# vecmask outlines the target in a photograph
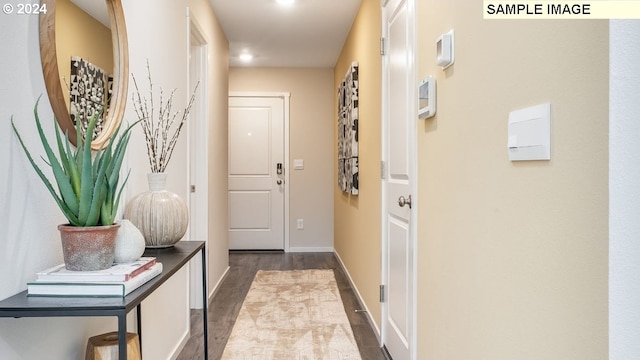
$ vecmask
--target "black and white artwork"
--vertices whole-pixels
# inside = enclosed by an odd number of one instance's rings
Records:
[[[351,65],[338,91],[338,169],[338,183],[341,190],[350,194],[357,195],[359,191],[359,183],[358,158],[359,154],[358,145],[358,123],[359,119],[358,104],[359,90],[358,67],[358,63],[354,62]]]
[[[107,79],[104,70],[78,56],[71,56],[70,89],[70,112],[71,120],[76,124],[78,120],[83,124],[83,130],[86,130],[90,118],[98,112],[102,111],[102,113],[96,124],[96,128],[94,134],[94,138],[102,132],[103,120],[106,113],[102,110],[106,104]]]

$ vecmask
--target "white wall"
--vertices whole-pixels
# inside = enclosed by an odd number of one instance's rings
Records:
[[[640,241],[640,167],[639,157],[640,149],[640,123],[637,118],[640,111],[640,69],[637,64],[640,59],[640,20],[611,20],[610,25],[610,81],[609,108],[610,112],[609,169],[609,202],[610,206],[609,233],[609,260],[610,264],[609,285],[609,359],[614,360],[640,359],[640,307]]]
[[[0,88],[0,168],[0,212],[0,221],[2,249],[0,253],[0,300],[26,289],[26,281],[32,280],[36,271],[61,262],[62,258],[56,225],[65,222],[50,196],[28,163],[10,127],[10,118],[13,114],[29,148],[39,146],[39,140],[34,132],[33,107],[38,96],[43,95],[40,105],[40,114],[47,134],[53,135],[53,114],[46,95],[40,61],[37,16],[2,15],[0,23],[0,76],[3,84]],[[173,104],[175,109],[184,108],[187,96],[187,25],[186,12],[187,0],[123,0],[129,40],[130,72],[135,74],[140,84],[146,84],[146,61],[149,60],[155,88],[163,87],[166,93],[174,88],[178,89]],[[0,358],[4,360],[33,359],[83,359],[87,339],[91,336],[116,329],[116,318],[72,318],[58,319],[0,319]],[[189,333],[188,300],[188,267],[185,267],[143,303],[143,352],[146,359],[168,359],[177,351]],[[149,170],[142,132],[137,128],[130,144],[126,166],[131,167],[131,177],[124,195],[126,199],[147,189],[146,174]],[[186,135],[182,134],[167,170],[170,174],[167,188],[184,198],[188,195]],[[133,107],[128,105],[124,121],[132,121],[136,119]],[[226,242],[222,238],[215,249],[226,252]],[[210,279],[210,284],[215,284],[221,275],[220,271]],[[129,331],[135,331],[133,319],[131,315]]]
[[[4,83],[0,90],[0,169],[0,202],[2,206],[0,221],[2,248],[0,252],[0,299],[26,289],[26,281],[32,280],[36,271],[60,262],[62,258],[56,225],[65,221],[48,193],[27,162],[10,127],[10,117],[14,115],[17,126],[21,131],[28,146],[35,147],[40,143],[35,134],[32,110],[38,96],[43,95],[40,107],[40,113],[46,133],[53,134],[52,112],[47,99],[40,63],[38,32],[38,18],[34,16],[3,15],[0,24],[0,43],[2,50],[0,57],[0,77]],[[116,325],[114,320],[89,321],[68,318],[47,320],[39,319],[0,319],[0,358],[8,360],[45,358],[52,359],[81,359],[87,339],[90,335],[106,331]]]
[[[150,66],[154,92],[163,87],[165,98],[172,89],[177,89],[173,102],[173,111],[179,111],[185,107],[187,97],[190,92],[187,88],[187,35],[186,0],[129,0],[124,2],[124,10],[126,19],[129,45],[129,71],[134,75],[143,94],[148,91],[147,70],[147,60]],[[145,305],[143,302],[143,353],[146,359],[168,359],[169,355],[178,350],[181,341],[187,337],[189,330],[188,296],[189,292],[188,271],[186,266],[175,276],[178,280],[168,283],[144,303],[150,303],[150,317],[145,317]],[[129,149],[129,163],[132,173],[127,193],[128,198],[148,189],[146,175],[150,170],[142,131],[136,131]],[[180,137],[166,171],[169,175],[167,181],[167,189],[174,192],[184,199],[188,197],[187,170],[187,161],[186,131]],[[125,119],[137,119],[130,100],[126,110]],[[133,84],[129,85],[129,92],[134,91]]]

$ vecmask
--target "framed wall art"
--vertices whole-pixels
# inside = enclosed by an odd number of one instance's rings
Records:
[[[107,77],[104,70],[93,64],[78,56],[71,57],[70,102],[70,107],[69,114],[74,124],[78,121],[83,122],[83,129],[85,130],[91,116],[102,110],[102,113],[96,124],[96,129],[94,136],[99,135],[102,130],[103,122],[105,115],[106,97],[107,85]]]
[[[338,90],[338,137],[337,141],[338,151],[338,183],[341,190],[356,196],[359,191],[359,171],[358,158],[359,154],[358,143],[359,110],[358,112],[359,84],[358,63],[354,61],[349,68]]]

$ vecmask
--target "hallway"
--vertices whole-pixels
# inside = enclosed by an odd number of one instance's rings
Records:
[[[379,347],[378,341],[364,313],[356,313],[355,310],[361,308],[349,283],[336,258],[333,253],[299,253],[265,252],[256,253],[246,252],[230,252],[229,257],[230,271],[209,306],[209,360],[219,360],[221,356],[243,302],[255,275],[258,270],[334,269],[337,283],[362,359],[369,360],[382,360],[386,359]],[[200,318],[202,311],[192,310],[191,328],[191,337],[177,359],[182,360],[202,359],[202,330]]]

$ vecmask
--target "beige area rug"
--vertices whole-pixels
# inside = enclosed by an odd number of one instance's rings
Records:
[[[259,270],[245,299],[222,356],[222,360],[361,360],[357,345],[342,303],[333,270],[315,270],[269,271]]]

